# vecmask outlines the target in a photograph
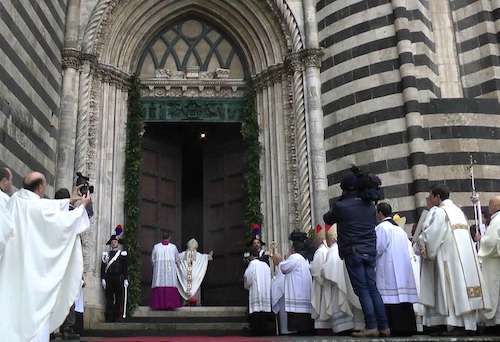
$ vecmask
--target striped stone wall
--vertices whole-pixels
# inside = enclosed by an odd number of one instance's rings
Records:
[[[477,163],[478,188],[483,194],[483,204],[487,203],[489,196],[500,188],[500,173],[495,171],[499,164],[495,160],[496,133],[500,128],[498,100],[466,99],[469,89],[461,86],[464,82],[462,57],[458,58],[460,34],[455,35],[455,12],[446,0],[436,0],[432,3],[426,0],[318,0],[317,11],[320,39],[325,54],[322,65],[322,100],[324,112],[325,142],[329,191],[331,200],[340,194],[339,181],[353,163],[381,176],[386,197],[396,210],[406,216],[408,223],[416,222],[419,210],[425,205],[425,195],[432,184],[445,181],[450,187],[456,201],[470,212],[470,181],[467,175],[470,151]],[[491,73],[484,78],[491,83]]]
[[[49,184],[54,184],[56,154],[57,118],[60,106],[61,70],[61,56],[66,8],[66,0],[35,1],[27,0],[6,0],[0,2],[0,163],[9,167],[13,170],[15,186],[20,187],[22,176],[31,170],[37,170],[46,174]]]
[[[480,0],[452,0],[450,3],[456,31],[457,48],[459,56],[461,76],[463,84],[465,97],[496,98],[500,97],[500,49],[499,45],[500,39],[500,4],[498,1]]]

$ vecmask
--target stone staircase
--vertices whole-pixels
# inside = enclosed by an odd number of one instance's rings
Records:
[[[90,330],[86,330],[83,336],[90,337],[113,337],[136,336],[173,336],[196,335],[211,336],[234,335],[248,335],[247,308],[238,306],[232,307],[183,307],[175,311],[153,311],[149,307],[141,306],[134,313],[131,317],[127,318],[125,322],[107,323],[99,323]]]

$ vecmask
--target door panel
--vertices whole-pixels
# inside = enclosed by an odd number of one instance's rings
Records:
[[[142,265],[141,269],[142,281],[142,305],[149,305],[150,289],[152,278],[151,252],[154,245],[161,240],[162,232],[167,231],[172,232],[174,242],[181,237],[181,211],[182,207],[181,196],[181,173],[182,159],[180,145],[175,137],[166,138],[153,135],[151,136],[145,135],[143,142],[143,160],[140,181],[140,211],[139,245],[141,252]]]
[[[244,198],[243,183],[243,167],[244,163],[243,146],[240,135],[236,135],[231,138],[227,136],[223,138],[227,141],[216,141],[208,142],[204,149],[204,250],[214,250],[215,256],[207,273],[203,295],[203,301],[205,305],[243,305],[247,303],[248,295],[243,288],[243,267],[242,260],[244,247],[243,243],[245,232],[243,224],[243,202]]]

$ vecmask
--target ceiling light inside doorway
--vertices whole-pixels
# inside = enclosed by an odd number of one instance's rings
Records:
[[[200,135],[200,139],[202,139],[202,140],[206,138],[206,133],[205,132],[201,132]]]

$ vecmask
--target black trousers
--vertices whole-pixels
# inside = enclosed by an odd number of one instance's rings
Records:
[[[123,278],[121,275],[109,275],[105,277],[106,283],[106,288],[105,292],[106,300],[106,309],[105,316],[106,322],[114,322],[121,319],[123,314],[123,297],[124,293]]]
[[[73,304],[70,309],[68,314],[65,320],[61,326],[61,330],[67,332],[73,332],[76,320],[75,317],[75,310],[74,312],[75,305]]]

